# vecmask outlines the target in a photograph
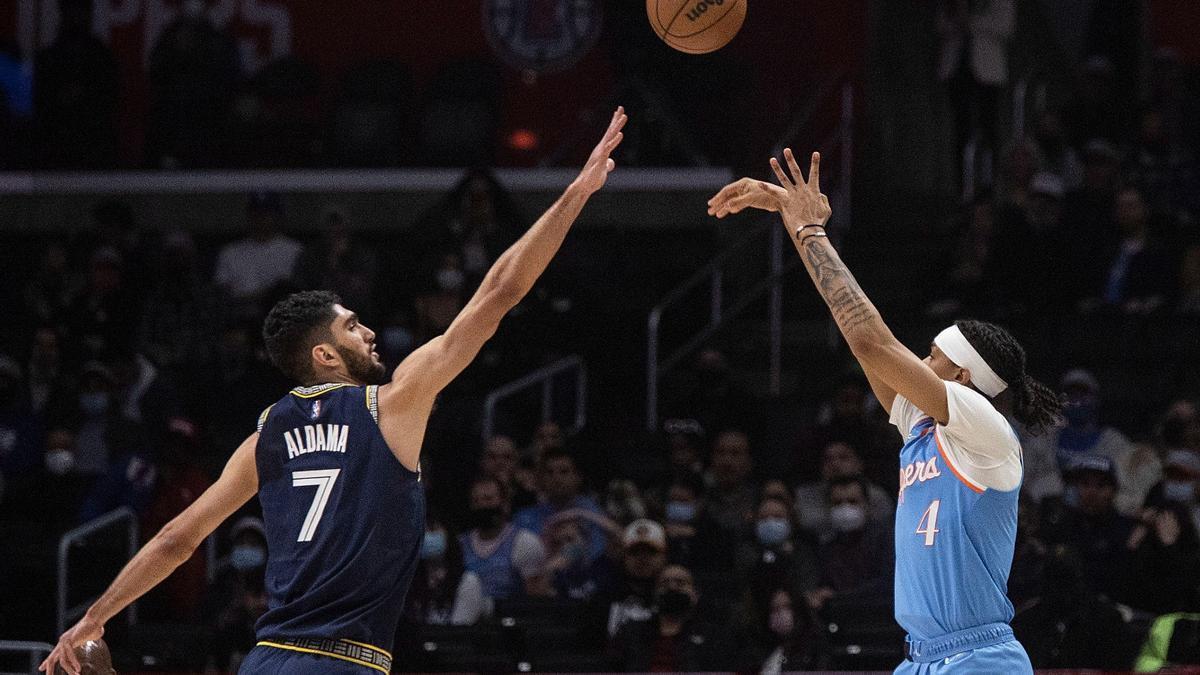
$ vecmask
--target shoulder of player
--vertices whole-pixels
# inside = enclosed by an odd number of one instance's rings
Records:
[[[1006,427],[1011,429],[1011,425],[1001,412],[997,409],[988,398],[974,389],[953,381],[947,381],[947,392],[948,398],[957,399],[952,402],[958,405],[950,405],[952,415],[954,411],[962,412],[965,407],[972,415],[989,418],[995,422],[1001,423]],[[952,419],[949,423],[953,424],[956,421]]]

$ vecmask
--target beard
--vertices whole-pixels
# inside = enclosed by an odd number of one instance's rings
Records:
[[[386,366],[381,362],[376,361],[369,355],[364,355],[348,348],[344,348],[339,351],[346,364],[349,375],[357,381],[370,385],[383,384],[387,382]]]

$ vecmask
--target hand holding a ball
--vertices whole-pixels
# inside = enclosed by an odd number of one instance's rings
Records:
[[[820,154],[816,151],[812,155],[808,181],[806,182],[791,150],[785,149],[784,154],[791,176],[782,167],[776,158],[771,158],[770,164],[780,183],[776,185],[750,178],[742,178],[722,188],[708,203],[708,213],[719,218],[738,213],[747,207],[781,213],[785,223],[792,227],[812,224],[825,225],[832,213],[827,197],[820,192],[819,177]]]

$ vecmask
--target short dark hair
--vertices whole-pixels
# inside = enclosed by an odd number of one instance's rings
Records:
[[[1001,379],[1009,385],[1007,390],[1013,393],[1013,415],[1033,435],[1039,435],[1060,420],[1062,404],[1059,395],[1026,373],[1026,355],[1024,349],[1008,331],[997,325],[975,320],[962,320],[954,322],[968,342]]]
[[[556,459],[566,459],[571,462],[573,468],[578,474],[579,470],[579,466],[573,454],[565,448],[555,447],[550,447],[543,451],[539,460],[539,469],[543,469],[552,461]]]
[[[316,376],[309,355],[313,346],[322,342],[332,342],[333,338],[330,325],[336,316],[334,306],[342,301],[336,294],[328,291],[305,291],[292,294],[276,303],[267,316],[263,325],[263,338],[268,355],[272,363],[289,378],[302,384],[312,383]]]
[[[870,496],[869,489],[869,485],[865,477],[859,474],[844,476],[831,479],[828,484],[827,491],[827,498],[831,495],[834,488],[855,485],[859,486],[864,499],[869,501]]]

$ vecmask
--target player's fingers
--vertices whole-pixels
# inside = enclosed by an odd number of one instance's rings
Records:
[[[793,179],[797,185],[805,185],[804,177],[801,172],[792,150],[789,148],[784,148],[784,156]]]
[[[617,132],[615,136],[613,136],[611,140],[609,140],[605,147],[605,152],[610,153],[619,145],[623,138],[623,132]]]
[[[606,168],[607,172],[613,171],[616,165],[613,159],[610,158],[606,160]]]
[[[53,651],[51,654],[47,656],[39,666],[37,670],[48,673],[52,673],[53,661]]]
[[[770,164],[778,179],[784,188],[788,188],[793,187],[793,184],[786,175],[776,158],[772,157],[770,160]]]
[[[812,154],[808,183],[815,192],[820,192],[819,178],[820,158],[819,152],[814,151]]]
[[[712,197],[706,202],[711,206],[716,206],[725,201],[739,192],[745,179],[741,179],[723,187]]]

